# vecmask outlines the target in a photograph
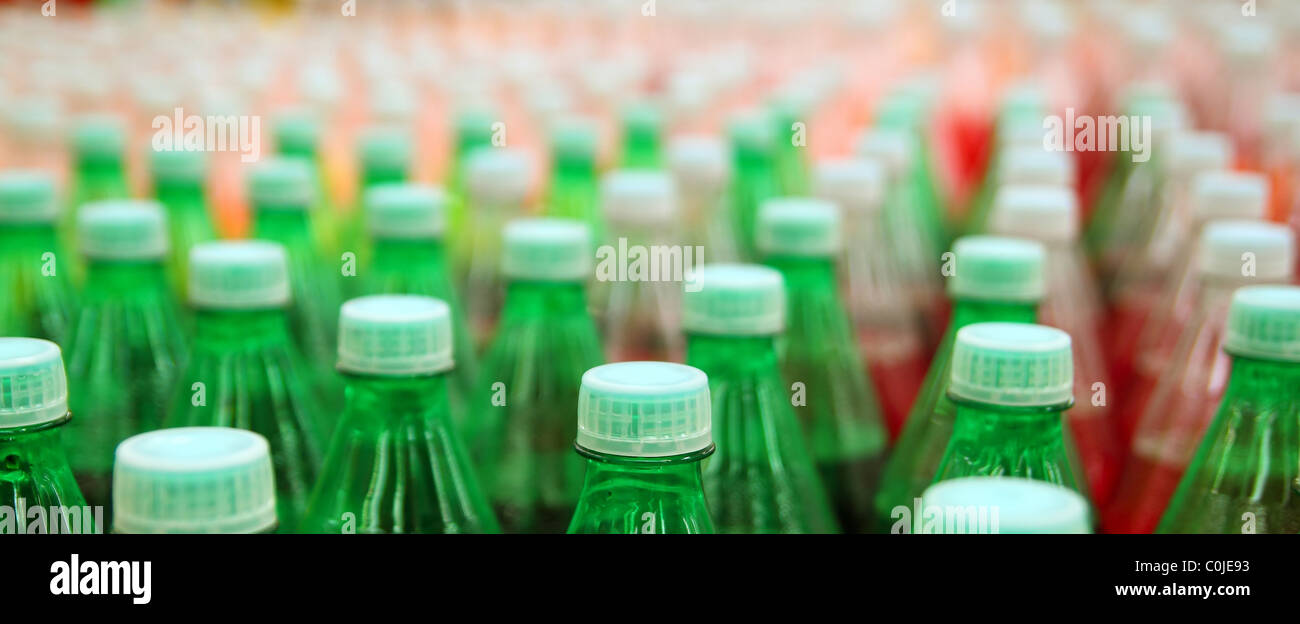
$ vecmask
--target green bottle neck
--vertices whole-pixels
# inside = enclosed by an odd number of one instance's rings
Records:
[[[86,298],[91,299],[109,298],[118,299],[146,294],[150,295],[169,290],[165,266],[162,258],[145,260],[113,260],[93,259],[88,261],[86,272]]]
[[[307,208],[291,209],[260,206],[254,206],[254,229],[258,238],[273,240],[286,245],[303,244],[309,244],[312,238],[312,232]]]
[[[446,372],[433,375],[391,377],[357,374],[344,374],[346,403],[345,414],[349,415],[348,424],[365,430],[392,429],[410,426],[409,418],[414,415],[428,421],[416,424],[450,426]]]
[[[559,282],[525,281],[516,280],[509,283],[506,289],[505,303],[502,314],[502,322],[512,322],[522,320],[541,318],[585,318],[587,314],[587,303],[584,285],[580,282]]]
[[[236,350],[264,345],[273,342],[289,340],[287,313],[281,308],[247,310],[201,309],[195,314],[195,330],[196,344],[201,343],[215,349]]]
[[[374,242],[374,262],[377,269],[385,271],[400,271],[426,275],[446,275],[446,258],[443,240],[429,238],[411,239],[376,238]]]
[[[362,189],[368,189],[381,184],[399,183],[406,182],[409,178],[408,168],[405,164],[385,163],[373,163],[364,167],[361,181]]]
[[[948,395],[956,406],[956,418],[952,438],[977,447],[999,451],[1005,456],[1012,454],[1011,448],[1048,449],[1061,446],[1063,442],[1063,414],[1070,406],[1069,402],[1050,406],[1018,407],[979,402]]]
[[[963,298],[955,300],[950,328],[950,333],[972,324],[983,322],[1010,322],[1033,323],[1037,320],[1038,302],[987,301]]]
[[[688,333],[686,360],[694,367],[709,371],[711,375],[720,377],[765,372],[779,374],[778,362],[774,336],[738,336]]]
[[[1243,356],[1232,356],[1232,367],[1222,404],[1233,402],[1247,403],[1255,405],[1277,405],[1281,404],[1300,405],[1300,363],[1275,360],[1269,360]]]
[[[755,150],[742,150],[735,152],[734,161],[737,179],[749,180],[770,175],[773,165],[773,155],[767,152]]]
[[[206,201],[206,189],[201,180],[160,180],[155,183],[154,191],[159,202],[171,209],[186,207],[203,206]]]
[[[0,428],[0,474],[5,470],[6,455],[17,454],[30,461],[41,456],[66,465],[65,455],[62,448],[60,432],[63,426],[71,420],[71,414],[66,414],[54,421],[23,427]]]
[[[811,291],[837,293],[836,272],[834,259],[829,257],[770,256],[764,261],[770,266],[780,271],[785,279],[787,291],[791,293]]]
[[[84,180],[112,180],[125,179],[123,161],[118,157],[109,157],[98,156],[94,157],[79,157],[76,166],[77,178]]]
[[[587,470],[579,506],[589,497],[602,496],[604,492],[617,490],[622,497],[636,497],[638,493],[662,499],[667,495],[674,495],[684,499],[704,496],[701,462],[715,451],[711,444],[707,449],[687,454],[662,457],[645,458],[621,456],[599,453],[576,446],[578,454],[587,458]]]

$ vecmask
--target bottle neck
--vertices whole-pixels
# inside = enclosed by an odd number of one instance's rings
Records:
[[[71,418],[71,414],[66,414],[59,419],[49,422],[24,427],[0,428],[0,484],[9,484],[18,485],[13,480],[22,481],[30,479],[34,468],[38,467],[48,470],[66,468],[68,464],[62,441],[62,428]],[[5,492],[0,492],[0,500],[4,499]]]
[[[87,282],[86,294],[87,298],[95,298],[102,293],[112,298],[119,298],[135,294],[147,294],[165,291],[169,288],[163,259],[123,260],[90,259],[87,264],[86,275]]]
[[[587,303],[584,285],[580,282],[560,282],[515,280],[508,283],[503,311],[503,321],[507,322],[519,318],[587,316]]]
[[[687,360],[693,366],[710,372],[711,375],[722,375],[765,369],[777,370],[777,359],[774,336],[743,336],[688,333],[687,348]]]
[[[989,301],[966,298],[958,298],[955,302],[950,330],[952,332],[975,323],[986,322],[1009,322],[1034,323],[1037,318],[1038,302]]]
[[[382,184],[399,183],[405,182],[409,179],[408,168],[405,164],[387,163],[373,163],[364,167],[361,180],[362,190]]]
[[[412,239],[376,238],[374,242],[374,261],[376,268],[383,270],[398,270],[407,271],[413,274],[436,275],[445,274],[446,259],[443,240],[430,238]]]
[[[1003,441],[1020,448],[1050,448],[1062,445],[1063,423],[1063,414],[1070,406],[1069,402],[1050,406],[1017,407],[980,402],[948,395],[957,408],[954,436],[968,442],[978,442],[975,446],[997,448]]]
[[[287,245],[311,241],[311,231],[308,210],[304,208],[290,209],[257,206],[254,210],[254,227],[257,237],[277,241]]]
[[[195,332],[196,340],[212,346],[236,349],[250,345],[258,345],[276,341],[287,341],[289,336],[286,312],[281,307],[248,310],[210,309],[199,309],[195,316]]]
[[[612,455],[594,452],[578,446],[576,451],[588,460],[582,499],[598,493],[617,490],[620,496],[634,495],[638,492],[652,493],[661,496],[667,493],[675,493],[683,497],[704,496],[700,462],[714,452],[714,446],[710,445],[707,449],[687,454],[663,457],[641,458]]]
[[[123,162],[120,158],[112,157],[80,157],[76,165],[78,177],[84,180],[94,179],[98,180],[124,178]]]
[[[405,420],[414,415],[432,420],[429,424],[451,424],[448,411],[447,374],[394,377],[345,373],[346,414],[360,415],[361,419],[349,420],[350,425],[365,428],[390,428],[403,425]]]
[[[1230,401],[1241,401],[1258,405],[1279,404],[1300,405],[1300,363],[1233,355],[1232,360],[1232,367],[1223,401],[1224,405]]]
[[[169,181],[161,180],[155,183],[155,194],[159,202],[171,209],[196,207],[205,205],[205,188],[202,182],[195,180],[175,180]]]
[[[779,255],[766,258],[765,263],[781,272],[785,279],[788,291],[812,290],[835,293],[837,287],[834,261],[832,257],[804,257]]]

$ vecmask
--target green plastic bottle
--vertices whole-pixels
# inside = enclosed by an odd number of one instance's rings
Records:
[[[249,197],[254,212],[253,236],[281,244],[288,254],[289,284],[292,290],[292,302],[289,309],[291,328],[302,352],[314,366],[317,385],[328,394],[328,400],[337,403],[337,386],[331,364],[334,360],[337,335],[337,310],[342,301],[341,286],[342,270],[347,268],[343,261],[335,262],[328,258],[312,234],[314,184],[312,171],[305,160],[274,158],[264,160],[250,172]]]
[[[94,505],[109,505],[114,448],[129,436],[161,427],[179,363],[185,359],[186,341],[166,270],[167,228],[161,204],[144,200],[106,200],[81,207],[78,234],[86,264],[86,285],[67,339],[67,375],[70,381],[69,406],[75,417],[67,431],[69,459],[88,501]]]
[[[622,141],[623,151],[621,163],[623,169],[657,169],[661,167],[661,138],[663,123],[662,115],[656,107],[647,102],[635,102],[624,109],[622,116]]]
[[[777,194],[787,196],[805,195],[810,191],[808,168],[805,156],[807,137],[802,137],[805,143],[799,144],[800,135],[807,132],[806,123],[812,112],[813,104],[808,93],[797,85],[786,85],[780,89],[768,103],[769,119],[773,126],[772,135],[774,139],[774,166],[777,178]],[[799,126],[804,126],[804,130],[798,130]]]
[[[273,533],[277,527],[274,475],[269,444],[263,436],[244,430],[225,427],[181,427],[139,434],[124,441],[116,450],[113,477],[113,532],[123,534],[230,534]]]
[[[77,209],[84,204],[105,199],[121,199],[130,196],[124,165],[125,147],[125,131],[121,120],[111,115],[100,114],[85,116],[77,120],[72,130],[71,136],[74,165],[72,184],[73,191],[66,211],[62,215],[62,224],[65,232],[75,237]]]
[[[276,150],[277,159],[300,160],[306,167],[309,179],[309,189],[303,209],[311,213],[310,223],[312,235],[321,249],[333,251],[339,248],[339,220],[327,180],[321,149],[322,137],[321,123],[316,115],[305,110],[287,110],[279,113],[273,119],[271,131]],[[257,201],[250,193],[250,200],[257,211]]]
[[[718,264],[698,269],[685,289],[683,322],[688,338],[687,362],[708,374],[715,436],[720,443],[718,453],[706,463],[704,477],[711,512],[720,533],[834,533],[839,527],[783,382],[776,347],[777,336],[785,329],[786,299],[784,280],[779,272],[764,266]]]
[[[456,366],[450,373],[450,390],[454,417],[463,422],[465,404],[476,388],[478,360],[459,295],[453,285],[444,244],[449,197],[438,187],[419,184],[383,184],[370,188],[365,197],[366,220],[371,239],[370,264],[363,278],[365,294],[404,294],[434,297],[447,303],[451,310]]]
[[[947,393],[951,371],[952,350],[956,332],[962,328],[976,323],[993,321],[1031,323],[1036,320],[1037,306],[1045,291],[1043,272],[1045,251],[1041,244],[1032,241],[988,236],[967,236],[954,241],[947,289],[954,304],[952,319],[941,344],[933,357],[927,375],[884,470],[875,503],[876,529],[883,532],[895,523],[894,509],[910,506],[933,480],[952,434],[956,410]]]
[[[468,242],[466,235],[468,231],[470,218],[468,204],[467,174],[468,161],[474,152],[493,146],[494,129],[502,119],[501,114],[492,107],[480,104],[457,111],[453,123],[453,141],[451,159],[446,177],[447,185],[452,201],[448,224],[452,235],[448,240]],[[456,263],[460,265],[466,264],[470,245],[458,243],[453,249]]]
[[[0,533],[97,533],[103,530],[102,508],[95,511],[87,505],[70,468],[62,441],[63,426],[72,418],[67,407],[67,385],[60,349],[53,343],[38,338],[0,338],[0,458],[0,506],[15,512],[0,521]]]
[[[714,532],[701,476],[701,462],[715,451],[710,428],[709,380],[701,370],[680,364],[660,362],[626,362],[597,366],[583,374],[578,405],[576,450],[587,461],[585,481],[567,532],[571,534],[708,534]]]
[[[905,518],[900,512],[894,533],[993,534],[1086,534],[1092,532],[1087,499],[1066,487],[1031,479],[1002,476],[975,476],[953,479],[934,484],[926,489],[921,499],[920,517]]]
[[[1231,305],[1222,349],[1233,358],[1227,388],[1216,413],[1157,528],[1158,533],[1280,533],[1293,535],[1300,531],[1300,499],[1296,495],[1296,484],[1300,476],[1300,339],[1300,288],[1289,286],[1251,286],[1236,290]]]
[[[360,175],[358,193],[361,202],[343,217],[339,237],[342,250],[358,252],[365,249],[367,213],[366,200],[369,191],[380,186],[389,186],[410,181],[413,156],[413,148],[409,135],[397,127],[377,126],[365,129],[358,140],[359,163]],[[365,288],[348,288],[347,292],[363,292]],[[345,281],[345,286],[353,285]]]
[[[603,225],[598,203],[597,166],[597,156],[598,138],[595,124],[591,120],[573,118],[561,120],[553,129],[550,139],[552,170],[546,210],[548,216],[578,220],[586,223],[593,233],[593,240],[601,240]]]
[[[927,251],[932,253],[944,249],[952,239],[946,211],[940,193],[940,186],[935,170],[935,155],[931,145],[931,116],[938,94],[938,81],[930,76],[919,76],[902,86],[884,100],[875,112],[875,123],[869,133],[882,134],[899,134],[903,140],[900,156],[897,181],[902,192],[908,198],[900,200],[901,205],[911,208],[896,210],[898,227],[908,220],[915,224],[916,232],[906,232],[911,236],[919,238]]]
[[[151,168],[154,194],[157,200],[166,210],[170,244],[168,259],[169,272],[173,279],[174,292],[183,292],[187,283],[189,250],[196,244],[213,240],[215,233],[206,192],[207,188],[208,158],[206,152],[191,150],[156,150],[151,152]]]
[[[756,243],[766,262],[784,275],[787,297],[786,331],[777,347],[793,404],[841,526],[850,533],[869,529],[871,506],[889,438],[874,387],[858,351],[854,331],[838,289],[835,259],[839,255],[841,223],[836,206],[821,199],[787,198],[767,201],[760,210]]]
[[[515,220],[505,227],[502,269],[508,281],[505,305],[496,335],[485,355],[472,410],[476,416],[467,423],[469,443],[496,512],[506,532],[563,532],[567,526],[582,486],[584,463],[571,449],[582,373],[603,362],[596,326],[588,313],[585,285],[592,272],[591,236],[580,222],[547,218]]]
[[[323,461],[325,424],[308,367],[291,336],[287,308],[291,296],[286,254],[281,245],[263,241],[240,241],[199,244],[191,251],[189,297],[196,314],[194,340],[188,362],[179,376],[166,423],[169,427],[224,426],[250,430],[265,436],[271,446],[275,477],[279,530],[286,533],[296,529]]]
[[[75,264],[64,249],[55,229],[59,211],[53,178],[42,171],[7,171],[0,174],[0,289],[5,295],[0,301],[0,335],[40,337],[59,342],[63,340],[76,304],[76,294],[69,275],[70,268]]]
[[[754,245],[755,227],[759,205],[778,194],[774,166],[774,140],[771,133],[771,125],[766,116],[759,112],[746,112],[737,115],[729,121],[728,132],[733,154],[734,174],[730,196],[731,204],[729,212],[732,220],[740,259],[749,260],[758,257]]]
[[[1086,485],[1063,416],[1073,402],[1073,367],[1070,335],[1055,328],[1035,324],[994,322],[973,324],[958,330],[954,343],[948,396],[957,407],[952,436],[935,477],[936,482],[967,476],[1012,476],[1039,480],[1067,487],[1086,496]]]
[[[451,312],[447,303],[428,297],[411,295],[376,295],[350,300],[341,307],[338,367],[346,379],[346,404],[300,529],[306,533],[499,533],[499,526],[478,483],[467,452],[452,420],[448,395],[450,374],[454,367]]]

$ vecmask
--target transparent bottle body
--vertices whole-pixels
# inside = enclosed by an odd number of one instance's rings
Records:
[[[176,366],[186,358],[186,340],[162,261],[92,261],[87,270],[87,285],[64,347],[69,391],[69,407],[74,417],[64,433],[70,460],[87,500],[96,505],[109,506],[112,470],[116,446],[130,436],[161,427],[177,373]]]
[[[0,522],[0,533],[77,533],[86,534],[103,532],[103,510],[91,508],[82,494],[69,466],[62,438],[63,429],[68,420],[66,416],[57,421],[29,427],[0,429],[0,507],[11,511],[12,515]]]
[[[466,449],[451,418],[447,374],[393,378],[346,375],[344,410],[308,505],[300,530],[305,533],[425,533],[446,534],[499,532],[499,527],[480,486]]]
[[[1300,499],[1297,495],[1296,485],[1300,476],[1300,367],[1296,363],[1237,357],[1232,361],[1227,390],[1157,528],[1159,533],[1277,533],[1293,535],[1300,531]]]
[[[952,436],[933,482],[972,476],[1011,476],[1043,481],[1066,487],[1086,496],[1086,485],[1062,414],[1068,405],[1037,407],[1014,407],[955,399],[956,414]]]
[[[737,242],[737,247],[741,258],[751,260],[757,257],[755,242],[757,215],[759,208],[765,201],[778,195],[772,158],[771,154],[743,149],[737,149],[734,157],[735,171],[730,194],[730,213]]]
[[[591,309],[600,328],[607,361],[681,361],[684,347],[681,334],[681,300],[684,280],[688,272],[699,264],[695,248],[681,245],[683,239],[674,224],[626,224],[610,223],[606,242],[597,253],[596,280],[592,286]]]
[[[201,183],[160,182],[155,185],[155,195],[166,211],[170,242],[168,262],[174,292],[182,293],[186,291],[188,280],[188,267],[189,253],[194,245],[213,240],[216,236],[204,187]]]
[[[523,206],[515,204],[478,201],[471,197],[467,199],[464,235],[450,240],[453,250],[458,246],[463,250],[456,254],[463,262],[456,268],[460,292],[464,293],[466,310],[477,344],[484,344],[493,336],[498,317],[502,312],[505,284],[501,271],[500,261],[503,251],[502,231],[507,221],[523,215]]]
[[[706,502],[701,472],[701,460],[709,454],[707,450],[691,454],[656,458],[638,458],[614,456],[579,450],[587,460],[584,484],[567,532],[571,534],[710,534],[716,532]]]
[[[279,309],[256,310],[198,310],[195,320],[195,337],[188,360],[177,380],[165,427],[206,426],[236,427],[259,433],[269,441],[275,478],[279,532],[296,531],[323,462],[327,431],[334,421],[321,411],[310,371],[290,334],[286,313]]]
[[[956,302],[951,323],[931,362],[921,390],[913,404],[903,429],[883,470],[880,487],[874,502],[875,528],[882,531],[893,524],[892,511],[897,506],[909,506],[932,482],[951,437],[956,408],[947,397],[951,368],[952,349],[956,331],[970,324],[981,322],[1009,322],[1034,323],[1037,318],[1037,303],[1000,302],[961,299]]]
[[[583,284],[514,281],[509,285],[501,323],[482,363],[478,387],[470,407],[473,417],[466,423],[467,439],[491,502],[505,532],[563,532],[568,525],[583,483],[584,461],[573,452],[572,444],[577,432],[576,418],[581,377],[588,369],[603,363],[597,330],[587,311]]]
[[[64,253],[53,226],[48,224],[30,224],[4,223],[0,225],[0,289],[5,295],[0,301],[0,335],[44,338],[62,344],[77,306],[77,295],[69,274],[74,261],[71,255]]]
[[[709,508],[719,533],[827,533],[839,530],[834,507],[825,490],[817,466],[807,446],[783,380],[773,336],[746,337],[693,334],[689,337],[687,363],[708,374],[712,407],[712,430],[718,451],[704,463],[704,480]]]

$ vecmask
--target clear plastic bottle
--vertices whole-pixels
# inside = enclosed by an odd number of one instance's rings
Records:
[[[585,482],[567,532],[573,534],[706,534],[714,532],[701,475],[701,463],[715,450],[711,434],[709,381],[703,372],[685,365],[659,362],[624,362],[595,367],[583,374],[578,407],[578,426],[575,446],[579,455],[587,460]]]
[[[124,534],[242,534],[275,532],[277,525],[274,474],[268,440],[257,433],[226,427],[181,427],[138,434],[122,442],[116,449],[113,473],[113,532]]]
[[[453,246],[463,249],[455,255],[464,261],[458,268],[460,290],[465,294],[467,312],[473,334],[479,344],[484,344],[492,334],[503,304],[504,286],[500,263],[502,252],[502,228],[509,220],[524,216],[524,206],[530,183],[531,165],[526,155],[516,148],[481,148],[471,154],[465,164],[466,185],[465,228],[461,237],[453,240]]]
[[[1110,406],[1115,398],[1099,334],[1102,307],[1097,286],[1079,242],[1079,218],[1076,194],[1067,186],[1019,186],[1003,186],[995,199],[991,227],[995,234],[1023,237],[1041,242],[1046,250],[1044,273],[1046,292],[1040,307],[1039,321],[1063,330],[1071,335],[1076,402],[1066,415],[1080,456],[1094,505],[1103,505],[1109,500],[1122,467],[1124,453],[1117,436],[1116,413]]]
[[[606,238],[597,250],[596,281],[593,286],[592,310],[602,331],[607,361],[682,361],[683,346],[680,330],[680,308],[681,286],[687,271],[702,260],[694,247],[683,246],[677,190],[669,174],[655,171],[619,170],[608,174],[602,181],[601,201],[607,227]],[[673,258],[680,258],[680,266],[674,266]],[[663,253],[675,248],[679,253]]]
[[[1193,455],[1227,383],[1229,360],[1220,348],[1233,290],[1246,285],[1291,282],[1295,256],[1293,235],[1286,227],[1258,222],[1226,220],[1210,223],[1203,232],[1198,263],[1201,283],[1194,311],[1178,335],[1169,337],[1168,346],[1152,352],[1150,363],[1139,362],[1138,371],[1144,376],[1135,380],[1124,401],[1130,401],[1139,412],[1129,459],[1116,494],[1103,517],[1103,530],[1114,533],[1148,533],[1155,529],[1167,502]],[[1158,369],[1154,358],[1161,357]]]
[[[706,135],[687,135],[677,137],[670,143],[668,158],[674,181],[679,191],[683,217],[691,244],[703,246],[709,255],[709,262],[738,262],[741,257],[735,225],[729,210],[733,171],[726,144],[722,139]]]

